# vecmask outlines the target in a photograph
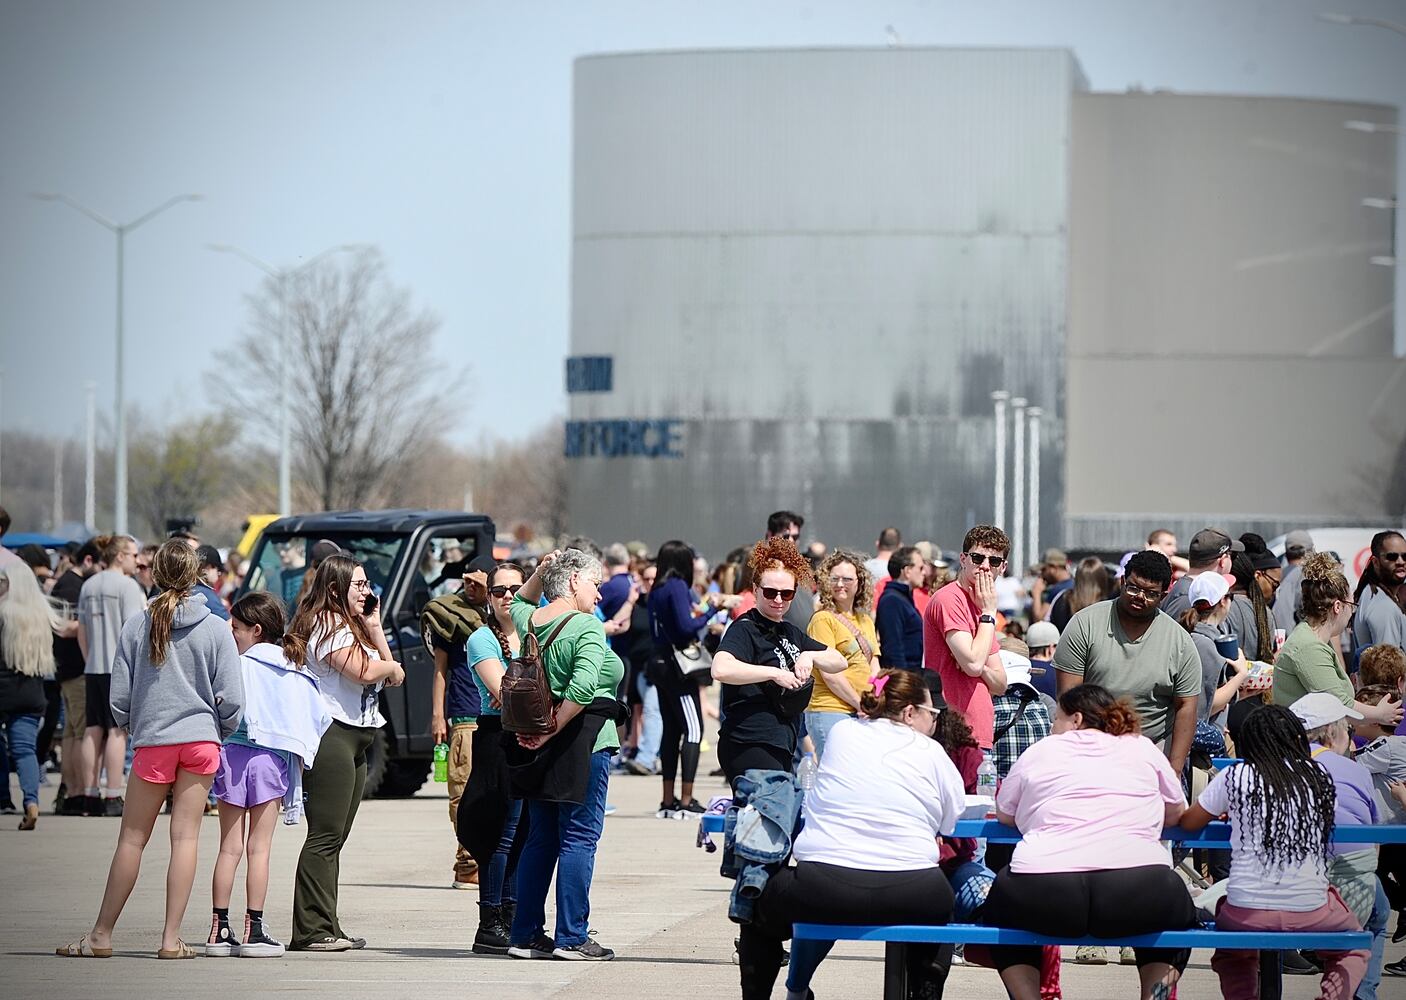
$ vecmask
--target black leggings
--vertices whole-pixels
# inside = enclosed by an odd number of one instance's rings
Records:
[[[792,772],[793,751],[769,744],[739,743],[723,736],[718,743],[719,762],[730,785],[735,785],[735,780],[748,770],[756,769]]]
[[[772,875],[755,907],[753,922],[742,925],[738,948],[743,1000],[765,1000],[770,997],[784,955],[782,942],[792,936],[792,922],[942,925],[950,921],[954,904],[953,890],[941,870],[935,867],[911,871],[867,871],[814,862],[801,862],[793,868],[784,868]],[[920,967],[925,960],[931,966],[939,950],[937,946],[910,946],[909,953]],[[932,972],[945,979],[945,967]]]
[[[1190,928],[1196,925],[1196,910],[1184,883],[1168,866],[1155,865],[1132,868],[1070,873],[1014,874],[1008,867],[998,874],[983,910],[982,921],[986,925],[1026,930],[1042,934],[1112,938]],[[991,957],[1000,971],[1019,965],[1041,967],[1040,946],[992,946]],[[1137,966],[1161,962],[1183,971],[1189,957],[1189,950],[1137,948]]]
[[[697,773],[703,729],[700,694],[697,680],[679,680],[657,686],[663,724],[660,751],[661,778],[670,783],[676,776],[679,760],[682,755],[682,783],[692,784]]]

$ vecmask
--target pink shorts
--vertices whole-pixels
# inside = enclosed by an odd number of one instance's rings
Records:
[[[211,740],[170,745],[142,747],[134,751],[131,773],[148,782],[156,784],[171,784],[176,780],[177,770],[185,770],[198,775],[211,775],[216,773],[220,765],[220,744]]]

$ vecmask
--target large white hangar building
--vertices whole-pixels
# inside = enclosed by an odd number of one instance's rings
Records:
[[[1039,409],[1038,535],[1025,543],[1119,548],[1165,523],[1185,537],[1210,520],[1236,531],[1401,520],[1406,498],[1406,362],[1393,356],[1392,269],[1370,262],[1393,254],[1394,141],[1343,127],[1351,119],[1396,124],[1395,108],[1287,98],[1091,93],[1073,53],[1060,50],[877,49],[641,53],[587,57],[576,62],[572,316],[565,446],[572,526],[601,539],[685,537],[713,557],[758,537],[770,510],[798,509],[819,538],[866,548],[884,524],[955,547],[967,525],[993,517],[997,430],[991,394],[1000,389]],[[1005,526],[1013,526],[1018,474],[1011,466],[1016,432],[1007,426]]]

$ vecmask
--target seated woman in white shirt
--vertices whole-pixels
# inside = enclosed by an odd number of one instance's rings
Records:
[[[794,845],[795,866],[772,875],[756,905],[753,923],[742,925],[739,952],[743,1000],[769,998],[783,955],[782,941],[790,937],[793,922],[904,924],[946,924],[954,904],[952,889],[939,868],[938,835],[952,833],[966,803],[961,776],[932,735],[937,714],[921,674],[887,669],[874,680],[874,690],[861,697],[861,719],[843,719],[832,728],[813,789],[806,793],[805,824]],[[787,997],[807,998],[811,976],[831,946],[827,942],[796,942],[791,959]]]
[[[1012,767],[996,796],[997,818],[1021,830],[1022,840],[990,890],[983,915],[984,924],[1043,933],[1111,938],[1194,926],[1195,908],[1182,880],[1172,871],[1170,855],[1159,841],[1162,827],[1177,823],[1187,806],[1180,779],[1158,747],[1140,734],[1140,719],[1131,705],[1096,684],[1081,684],[1060,696],[1052,734],[1025,751]],[[1041,947],[1032,945],[992,947],[991,955],[1013,1000],[1039,1000]],[[1136,949],[1143,999],[1167,995],[1190,957],[1186,950]]]

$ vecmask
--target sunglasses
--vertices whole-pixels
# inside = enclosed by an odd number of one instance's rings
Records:
[[[1406,561],[1406,553],[1396,552],[1382,552],[1377,558],[1389,563],[1394,563],[1398,561]]]
[[[149,563],[143,563],[139,562],[135,565],[138,571],[150,570],[152,564],[148,562]]]
[[[493,597],[500,598],[511,595],[516,595],[523,585],[519,584],[517,585],[500,585],[489,588],[489,592]]]
[[[1006,561],[1005,557],[999,556],[988,556],[982,553],[968,552],[967,555],[972,564],[979,567],[985,565],[988,561],[992,569],[1000,568]]]
[[[760,591],[764,599],[769,600],[774,600],[779,599],[783,601],[791,601],[794,597],[796,593],[796,588],[784,589],[768,587],[761,587]]]

